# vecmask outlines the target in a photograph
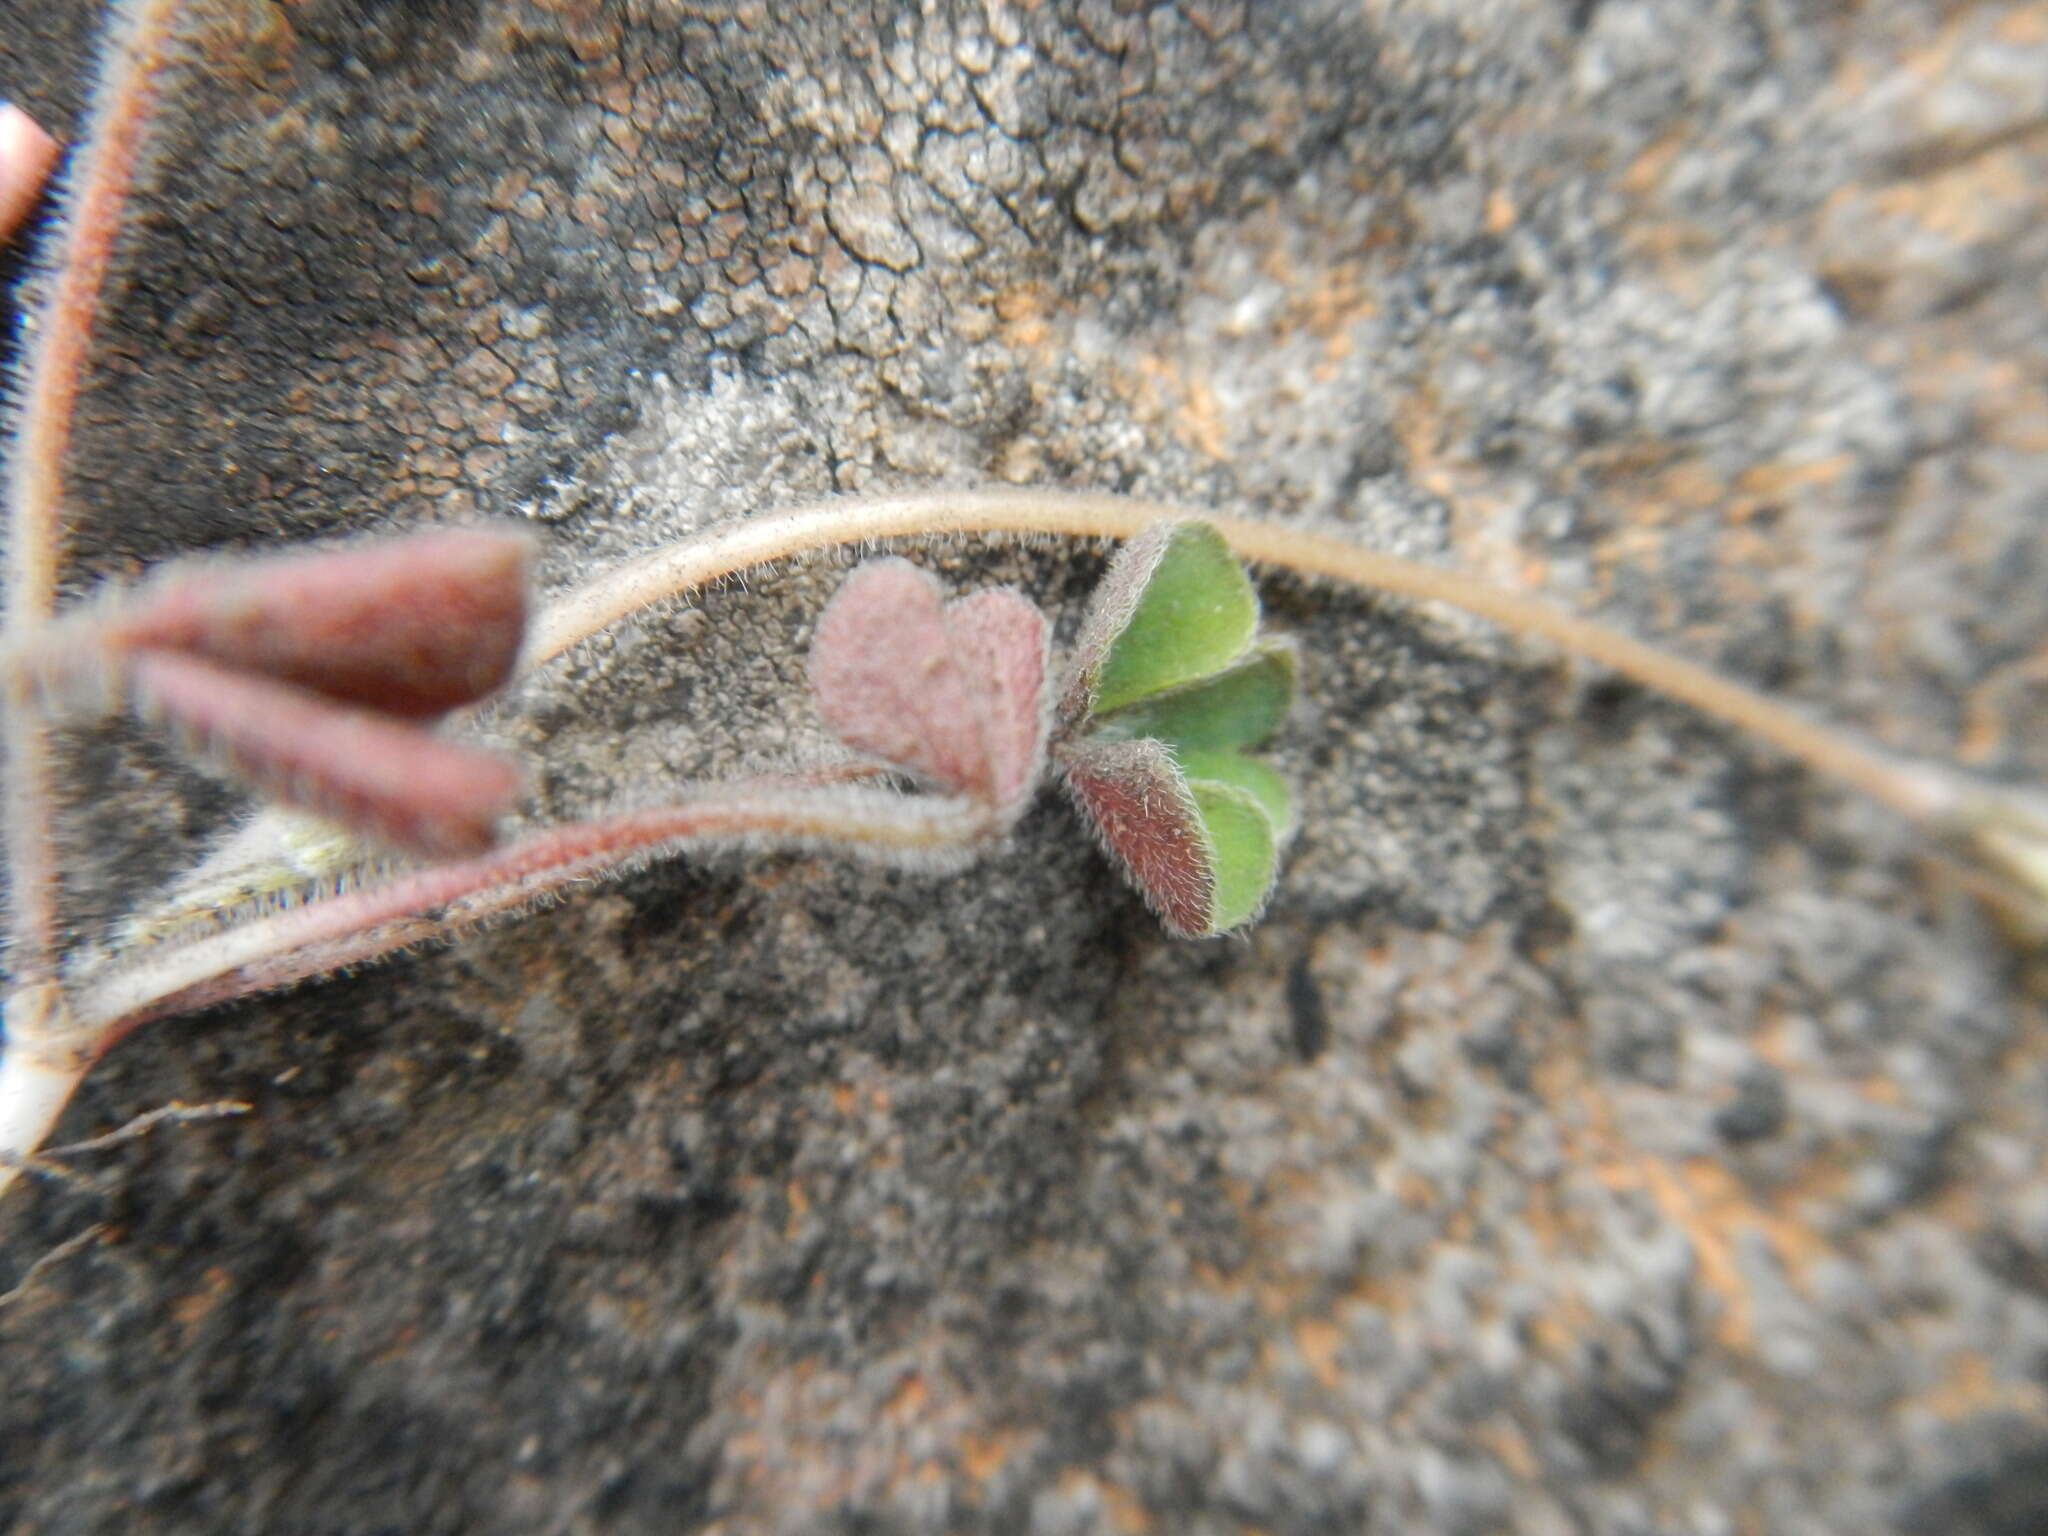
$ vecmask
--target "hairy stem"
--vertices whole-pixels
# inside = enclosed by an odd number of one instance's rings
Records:
[[[94,325],[122,229],[124,210],[167,65],[176,0],[144,0],[122,7],[114,23],[118,35],[81,142],[87,147],[71,171],[65,233],[55,266],[52,291],[27,350],[15,450],[10,467],[9,617],[46,616],[52,609],[61,551],[62,470]]]
[[[641,608],[757,565],[827,547],[898,537],[985,532],[1125,538],[1162,519],[1198,516],[1214,525],[1244,559],[1400,597],[1445,603],[1599,664],[1746,730],[1819,771],[1844,780],[1918,822],[1953,815],[1954,799],[1936,774],[1917,771],[1731,679],[1597,624],[1462,573],[1375,552],[1327,534],[1108,494],[995,489],[907,493],[830,501],[717,528],[616,568],[570,590],[542,615],[530,634],[524,658],[529,667],[545,662],[599,629]]]
[[[142,0],[122,8],[109,70],[101,82],[84,140],[87,149],[73,171],[64,239],[55,265],[51,297],[26,345],[15,442],[9,458],[7,624],[19,634],[47,622],[53,613],[62,546],[62,471],[93,328],[122,228],[124,209],[168,60],[176,0]],[[16,983],[41,981],[54,973],[58,873],[50,832],[53,782],[46,728],[10,680],[3,728],[9,768],[0,806],[10,868],[10,963]]]
[[[830,846],[916,862],[966,850],[994,835],[1001,823],[985,805],[854,787],[816,789],[795,780],[761,780],[709,787],[678,804],[557,827],[478,858],[423,869],[385,884],[321,900],[175,947],[85,988],[71,1003],[78,1028],[91,1034],[99,1051],[142,1023],[272,989],[444,937],[556,895],[569,885],[609,874],[632,862],[696,845],[743,841],[776,848]]]

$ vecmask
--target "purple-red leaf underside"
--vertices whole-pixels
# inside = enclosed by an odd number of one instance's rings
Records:
[[[1197,808],[1167,746],[1150,738],[1117,742],[1085,741],[1067,751],[1064,767],[1068,784],[1108,851],[1121,864],[1168,929],[1178,937],[1200,937],[1210,932],[1215,893],[1215,880]]]
[[[475,854],[492,846],[496,820],[510,808],[522,789],[517,766],[493,754],[363,710],[347,709],[313,693],[180,654],[148,652],[133,659],[132,677],[141,710],[173,726],[206,758],[278,803],[335,821],[350,830],[420,855],[441,858]]]
[[[366,546],[176,571],[144,589],[105,625],[106,638],[116,649],[178,653],[315,692],[327,698],[407,719],[429,719],[482,698],[508,680],[518,657],[527,618],[527,575],[533,547],[524,535],[491,529],[436,530]]]

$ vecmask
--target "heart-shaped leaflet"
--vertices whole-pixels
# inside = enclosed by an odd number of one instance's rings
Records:
[[[946,791],[981,802],[1007,817],[1019,811],[1041,773],[1048,725],[1046,674],[1047,626],[1036,606],[1015,592],[991,589],[947,604],[937,580],[902,559],[867,562],[848,577],[820,617],[810,653],[810,678],[824,721],[845,743]]]

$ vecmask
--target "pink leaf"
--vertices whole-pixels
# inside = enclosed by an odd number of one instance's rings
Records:
[[[991,780],[985,741],[973,686],[953,646],[938,582],[906,561],[893,559],[865,564],[849,576],[819,618],[810,656],[811,681],[825,722],[846,743],[958,793],[975,793]]]
[[[476,854],[492,845],[495,820],[510,808],[521,790],[521,776],[516,767],[498,756],[365,711],[343,708],[316,694],[169,652],[137,656],[132,669],[140,707],[175,727],[207,758],[281,804],[331,819],[354,831],[431,858]]]
[[[949,627],[972,657],[984,684],[983,701],[993,803],[1009,808],[1018,805],[1035,788],[1042,768],[1049,721],[1047,675],[1048,626],[1041,611],[1029,600],[1010,590],[987,590],[957,600],[946,609]]]
[[[525,631],[530,540],[498,530],[464,529],[429,532],[367,546],[177,571],[146,588],[105,626],[109,642],[119,649],[173,651],[306,689],[339,701],[406,718],[431,718],[481,698],[508,680]]]
[[[1215,895],[1215,876],[1197,808],[1169,749],[1157,740],[1141,739],[1125,741],[1084,741],[1066,750],[1064,768],[1068,784],[1106,849],[1121,864],[1168,929],[1179,938],[1209,934]]]
[[[1007,809],[1017,805],[1037,781],[1045,737],[1045,623],[1034,605],[1012,593],[988,592],[946,607],[937,581],[904,561],[892,559],[865,564],[847,579],[819,619],[811,653],[810,674],[822,716],[842,741],[947,790]]]

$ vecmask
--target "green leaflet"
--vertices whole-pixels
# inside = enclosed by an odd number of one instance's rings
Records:
[[[1189,791],[1199,812],[1210,858],[1213,889],[1206,935],[1222,934],[1250,920],[1263,910],[1277,875],[1277,840],[1274,824],[1254,795],[1232,785],[1208,780],[1190,780]]]
[[[1106,574],[1080,641],[1063,711],[1075,730],[1063,753],[1069,788],[1109,849],[1174,934],[1190,937],[1220,935],[1253,920],[1265,906],[1277,879],[1279,848],[1294,827],[1292,796],[1283,777],[1245,751],[1266,741],[1285,719],[1295,687],[1296,654],[1285,641],[1257,638],[1258,604],[1251,584],[1220,533],[1205,523],[1155,526],[1126,545]]]
[[[1155,738],[1183,750],[1206,751],[1246,748],[1264,743],[1282,723],[1293,698],[1296,667],[1293,648],[1284,641],[1264,639],[1242,660],[1211,677],[1150,695],[1111,713],[1100,713],[1090,721],[1091,733],[1105,739]]]
[[[1249,645],[1258,621],[1258,603],[1249,581],[1223,537],[1209,524],[1190,522],[1169,525],[1153,560],[1113,570],[1111,581],[1137,579],[1142,583],[1127,619],[1111,638],[1094,676],[1093,710],[1106,713],[1158,692],[1208,676],[1238,659]],[[1105,598],[1118,609],[1129,595],[1111,590]]]

